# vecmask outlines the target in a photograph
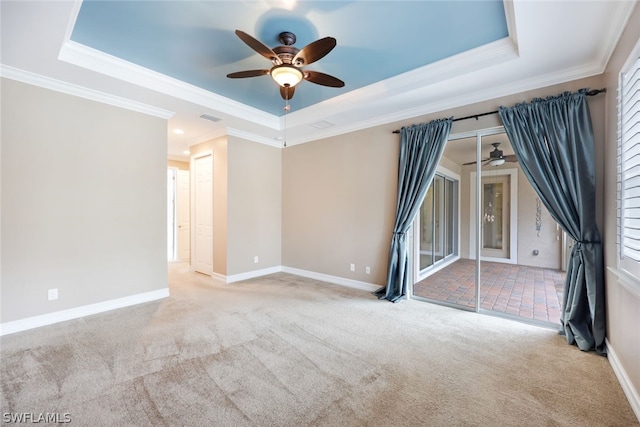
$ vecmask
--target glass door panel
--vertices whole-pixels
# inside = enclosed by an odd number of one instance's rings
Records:
[[[434,189],[434,199],[433,214],[434,218],[433,231],[434,242],[433,247],[433,255],[434,263],[444,259],[444,252],[443,248],[444,244],[444,210],[445,206],[444,201],[444,177],[437,175],[434,178],[432,185]]]
[[[418,235],[414,235],[414,240],[420,243],[414,248],[419,255],[414,257],[416,281],[411,290],[412,298],[438,302],[468,309],[475,308],[475,285],[473,264],[464,264],[462,273],[450,274],[449,266],[456,264],[460,257],[460,218],[461,214],[460,195],[461,190],[459,168],[447,160],[447,147],[445,153],[425,197],[413,226]],[[474,150],[473,145],[470,150]]]
[[[416,239],[419,243],[419,271],[423,272],[449,257],[457,254],[457,199],[457,181],[456,181],[439,174],[434,177],[419,211],[419,224],[418,228],[420,236]]]
[[[445,256],[449,256],[453,255],[456,249],[457,235],[457,218],[458,214],[457,209],[457,201],[453,196],[458,193],[456,191],[456,184],[453,180],[447,179],[445,182],[445,214],[447,227],[445,234]]]
[[[483,174],[482,178],[481,189],[482,222],[481,226],[482,230],[482,240],[481,253],[483,257],[488,257],[502,259],[508,259],[510,254],[510,238],[511,231],[508,226],[512,223],[509,218],[510,208],[510,196],[509,191],[510,175],[497,174],[493,176],[487,176]]]
[[[415,238],[419,243],[414,250],[420,254],[414,258],[416,281],[412,288],[412,298],[445,305],[548,325],[559,323],[564,277],[562,266],[566,250],[563,246],[563,233],[540,202],[521,170],[508,139],[500,128],[477,132],[474,136],[455,136],[447,142],[440,165],[414,224]],[[496,159],[496,150],[500,151],[502,158]]]
[[[433,228],[434,218],[434,187],[432,183],[428,190],[420,210],[420,226],[417,228],[420,230],[419,247],[419,269],[423,270],[433,265],[434,261],[433,256],[434,232]]]

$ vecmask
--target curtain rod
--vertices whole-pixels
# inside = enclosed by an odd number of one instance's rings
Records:
[[[477,121],[479,117],[495,114],[498,114],[499,110],[495,110],[497,111],[494,111],[467,116],[453,119],[452,121],[454,122],[464,120],[475,118]],[[603,89],[597,89],[591,90],[587,92],[586,93],[587,96],[594,96],[600,93],[606,92],[606,88],[601,88]],[[396,134],[400,133],[400,130],[394,130],[393,133]]]

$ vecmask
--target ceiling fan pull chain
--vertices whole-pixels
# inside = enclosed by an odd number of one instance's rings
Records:
[[[287,145],[287,116],[288,112],[290,109],[288,92],[289,90],[289,85],[285,85],[285,97],[284,118],[284,141],[283,146],[286,147]]]

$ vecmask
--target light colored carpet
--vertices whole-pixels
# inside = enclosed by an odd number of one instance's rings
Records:
[[[571,347],[556,332],[511,321],[414,301],[393,304],[375,299],[371,294],[281,273],[257,279],[226,285],[189,271],[184,264],[170,264],[171,298],[2,337],[0,366],[1,380],[0,413],[68,413],[74,426],[536,426],[639,426],[606,358]]]

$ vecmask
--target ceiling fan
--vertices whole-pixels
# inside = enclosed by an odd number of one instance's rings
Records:
[[[226,76],[230,78],[245,78],[269,75],[280,85],[280,93],[283,99],[288,100],[292,98],[295,92],[295,86],[303,79],[319,85],[339,88],[344,86],[344,82],[337,78],[327,74],[315,71],[306,70],[302,68],[326,56],[336,45],[336,39],[332,37],[326,37],[315,41],[300,49],[293,46],[296,41],[296,36],[290,32],[280,32],[278,39],[283,44],[272,49],[243,31],[235,30],[236,35],[251,48],[272,62],[273,66],[269,69],[249,70],[231,73]]]
[[[483,166],[488,164],[492,166],[498,166],[503,164],[506,162],[517,162],[516,154],[503,155],[503,151],[499,149],[500,143],[496,142],[491,144],[494,148],[489,154],[489,158],[481,160],[485,163]],[[475,164],[476,161],[471,162],[463,163],[463,165],[468,165]]]

